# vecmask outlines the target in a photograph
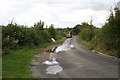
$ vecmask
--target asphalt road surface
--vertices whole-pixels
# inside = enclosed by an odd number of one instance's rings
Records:
[[[35,67],[36,71],[36,73],[34,75],[38,77],[39,79],[39,77],[44,78],[117,78],[118,76],[118,64],[117,59],[114,59],[104,55],[96,53],[94,53],[91,51],[82,46],[77,42],[75,37],[67,39],[64,43],[69,45],[73,45],[71,49],[64,51],[58,52],[57,55],[57,60],[60,64],[59,65],[64,69],[56,74],[46,74],[46,68],[49,67],[41,63],[37,66]]]

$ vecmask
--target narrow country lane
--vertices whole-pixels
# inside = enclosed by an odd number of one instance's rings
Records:
[[[63,50],[64,48],[64,51],[58,51],[57,56],[57,60],[59,63],[59,65],[64,69],[56,74],[46,74],[46,70],[48,66],[47,66],[42,63],[41,63],[37,66],[35,67],[36,73],[34,75],[38,77],[39,79],[39,77],[44,78],[117,78],[118,76],[118,64],[117,59],[114,59],[107,56],[95,53],[94,53],[91,51],[82,46],[77,42],[75,37],[71,38],[70,38],[66,40],[63,44],[64,44],[71,46],[72,44],[72,48],[67,50],[66,51],[64,46]]]

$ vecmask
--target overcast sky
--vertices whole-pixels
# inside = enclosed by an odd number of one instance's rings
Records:
[[[46,25],[54,24],[55,27],[63,28],[64,27],[73,27],[77,24],[81,24],[80,23],[85,21],[88,22],[90,21],[92,15],[93,22],[93,26],[94,25],[98,27],[102,27],[100,26],[104,24],[104,23],[108,17],[110,9],[110,8],[115,6],[115,2],[117,2],[120,0],[1,0],[0,3],[0,24],[6,25],[7,24],[14,18],[14,20],[17,24],[24,25],[33,26],[34,24],[35,23],[40,20],[44,21]]]

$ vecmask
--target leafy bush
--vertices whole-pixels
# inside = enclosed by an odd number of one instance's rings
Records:
[[[91,43],[95,44],[96,45],[101,44],[102,43],[101,39],[102,41],[102,32],[101,28],[97,28],[95,29],[94,30],[94,37],[92,38]]]
[[[82,30],[79,34],[80,38],[83,40],[89,41],[93,38],[91,37],[92,33],[91,30],[89,28],[86,28],[82,29]]]
[[[15,40],[14,38],[7,36],[9,37],[4,38],[3,41],[2,47],[3,49],[3,53],[10,53],[10,49],[15,49],[17,45],[18,41],[19,40]]]
[[[116,13],[111,12],[111,13],[108,19],[108,22],[105,22],[107,23],[103,26],[102,30],[103,38],[102,37],[103,41],[103,42],[105,46],[108,50],[113,50],[113,49],[117,51],[118,55],[119,58],[120,56],[119,57],[120,53],[120,44],[119,46],[120,42],[120,21],[119,23],[120,19],[120,12],[119,8],[116,7],[114,11]]]
[[[62,35],[62,31],[58,30],[60,29],[55,29],[53,24],[49,26],[51,27],[47,28],[44,28],[44,22],[38,21],[40,22],[35,23],[35,25],[29,28],[25,26],[16,24],[17,23],[13,24],[9,24],[6,26],[2,26],[2,39],[3,43],[2,45],[3,53],[10,53],[11,48],[12,49],[16,49],[18,45],[18,49],[19,47],[20,46],[27,46],[33,48],[39,45],[42,45],[44,43],[50,43],[52,41],[51,38],[57,39],[56,40],[61,38],[63,37]]]

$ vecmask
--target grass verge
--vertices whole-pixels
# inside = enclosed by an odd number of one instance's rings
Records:
[[[62,42],[67,38],[63,38],[55,42],[49,43],[44,43],[35,49],[32,49],[24,47],[22,49],[16,50],[11,51],[11,54],[7,54],[2,56],[2,77],[5,78],[34,78],[32,75],[32,71],[30,69],[31,66],[30,65],[31,61],[34,57],[35,53],[36,54],[44,52],[39,48],[43,48],[51,45],[57,44]]]
[[[55,42],[48,43],[44,43],[38,46],[38,48],[44,48],[51,45],[62,43],[66,38],[65,37],[61,39],[60,39]]]
[[[78,38],[77,37],[77,41],[82,45],[83,45],[90,50],[94,49],[95,46],[91,43],[87,41],[82,40]]]
[[[103,44],[96,44],[96,45],[92,43],[89,41],[82,40],[78,38],[77,39],[77,40],[80,44],[84,46],[90,50],[95,50],[103,53],[111,56],[117,57],[117,52],[114,50],[107,50]]]
[[[3,56],[2,69],[3,69],[2,72],[2,77],[5,78],[33,78],[31,74],[33,73],[29,70],[30,68],[30,63],[33,56],[34,55],[41,52],[41,50],[35,49],[23,49],[19,50],[15,50],[11,52],[13,53],[9,54]]]

